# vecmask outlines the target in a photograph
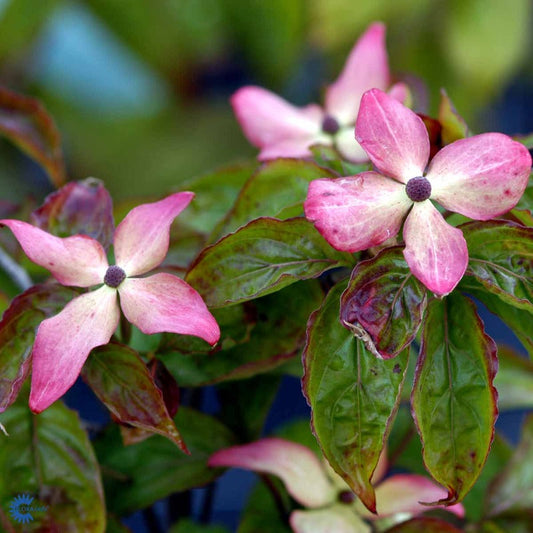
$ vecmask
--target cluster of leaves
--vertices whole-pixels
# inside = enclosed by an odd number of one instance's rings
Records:
[[[533,365],[508,350],[499,350],[499,374],[496,343],[487,335],[472,296],[510,326],[532,357],[533,271],[533,185],[505,219],[483,222],[456,221],[467,240],[470,258],[467,274],[453,293],[438,300],[411,274],[397,244],[356,254],[335,251],[303,216],[302,206],[310,180],[356,173],[368,168],[343,162],[332,148],[314,147],[314,161],[276,160],[258,165],[233,167],[192,180],[182,186],[198,198],[173,230],[169,254],[161,269],[184,274],[187,282],[200,292],[221,326],[222,338],[215,348],[196,338],[165,334],[148,337],[124,325],[108,345],[93,350],[81,375],[118,423],[102,430],[91,445],[77,415],[59,403],[37,416],[29,413],[24,383],[31,369],[31,350],[38,324],[64,307],[79,291],[45,280],[41,269],[29,273],[44,282],[24,288],[26,262],[14,266],[11,276],[25,291],[14,299],[0,322],[0,423],[10,433],[0,455],[1,478],[13,481],[0,487],[0,523],[10,528],[5,506],[18,492],[31,492],[54,511],[34,521],[35,530],[103,531],[108,512],[108,530],[122,530],[115,518],[152,505],[157,499],[212,482],[221,472],[206,465],[210,455],[219,449],[258,438],[283,373],[302,375],[299,356],[303,354],[303,389],[312,411],[312,428],[325,458],[371,511],[376,505],[371,478],[385,443],[390,440],[392,463],[416,471],[425,469],[449,492],[441,504],[455,504],[475,493],[477,502],[467,506],[467,519],[476,532],[526,528],[531,519],[533,472],[524,465],[533,458],[532,420],[525,425],[523,441],[514,452],[498,438],[493,445],[499,389],[499,408],[531,407],[533,400]],[[83,232],[108,245],[113,234],[113,208],[109,194],[98,180],[66,184],[31,215],[33,223],[60,237]],[[0,95],[0,132],[43,165],[55,185],[61,185],[65,175],[54,123],[35,102],[3,91]],[[271,531],[289,531],[269,493],[258,488],[244,514],[239,532],[259,531],[258,515]],[[466,135],[467,129],[444,94],[438,119],[426,119],[435,147]],[[392,526],[391,532],[459,530],[441,515]],[[194,392],[214,383],[223,407],[217,418],[200,413]],[[278,504],[292,505],[281,487],[273,485]],[[309,444],[309,432],[300,430],[293,438]],[[181,523],[175,531],[195,531],[194,525]],[[1,234],[6,247],[15,254],[14,244]],[[412,419],[403,405],[410,400]],[[114,210],[119,215],[128,207],[119,205]]]

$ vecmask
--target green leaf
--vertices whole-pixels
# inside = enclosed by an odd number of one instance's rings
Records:
[[[391,528],[386,530],[386,533],[461,533],[461,531],[451,524],[440,519],[431,517],[417,517],[405,522],[403,522]]]
[[[217,390],[221,408],[220,416],[223,422],[238,435],[242,442],[250,442],[260,438],[264,423],[279,388],[281,376],[271,375],[266,374],[219,386]]]
[[[182,335],[167,333],[163,334],[161,342],[159,346],[159,352],[162,353],[175,350],[183,354],[196,353],[218,352],[220,349],[225,350],[231,348],[236,345],[249,341],[252,328],[257,324],[257,315],[254,302],[246,302],[243,304],[239,304],[224,308],[212,309],[212,313],[218,324],[221,330],[221,337],[214,350],[206,341],[197,337],[186,335]],[[156,347],[150,351],[158,351]]]
[[[490,292],[495,294],[508,303],[517,307],[533,312],[533,228],[526,228],[510,222],[497,221],[467,223],[461,227],[468,246],[469,254],[469,263],[466,273],[474,277]]]
[[[334,250],[315,229],[312,223],[303,218],[298,218],[281,221],[270,218],[261,218],[253,221],[204,250],[193,264],[186,277],[186,281],[200,293],[209,307],[221,307],[253,299],[276,291],[299,280],[315,278],[327,270],[351,263],[351,255]]]
[[[375,495],[370,481],[398,405],[403,380],[408,361],[408,349],[393,360],[380,360],[368,351],[361,340],[357,339],[341,325],[338,317],[339,299],[345,284],[341,282],[331,290],[321,308],[310,317],[308,325],[307,342],[304,352],[304,367],[303,390],[311,407],[314,432],[329,463],[343,478],[369,509],[375,511]]]
[[[448,490],[448,496],[438,503],[453,504],[461,501],[478,478],[484,464],[492,442],[497,411],[496,400],[497,393],[492,384],[497,369],[496,346],[493,340],[486,334],[472,302],[463,296],[454,293],[442,300],[433,300],[428,306],[422,337],[422,342],[412,395],[412,409],[422,441],[424,462],[431,475]]]
[[[193,521],[189,519],[180,520],[180,521],[169,529],[169,533],[230,533],[225,527],[214,525],[205,525],[197,524]]]
[[[174,492],[188,490],[208,483],[219,475],[221,471],[207,467],[207,459],[217,450],[229,447],[236,443],[235,438],[229,430],[212,417],[182,406],[174,420],[188,445],[191,455],[186,455],[179,451],[173,443],[158,434],[142,442],[128,446],[123,446],[117,426],[111,426],[102,437],[95,441],[95,449],[103,470],[106,499],[109,509],[121,516],[146,507]]]
[[[232,207],[243,186],[254,171],[257,163],[222,168],[211,173],[181,183],[180,189],[194,192],[196,196],[186,210],[180,215],[179,224],[190,228],[207,236],[212,232],[215,227],[227,214]]]
[[[502,319],[512,330],[519,339],[530,355],[533,359],[533,332],[531,326],[533,318],[533,314],[509,304],[493,294],[486,292],[482,286],[471,278],[465,277],[461,283],[460,287],[479,300],[493,313]]]
[[[47,197],[42,206],[31,213],[31,222],[38,227],[61,238],[77,234],[87,235],[97,240],[106,248],[113,243],[114,225],[112,199],[101,181],[94,178],[89,178],[82,181],[69,183]]]
[[[56,314],[74,297],[79,294],[77,290],[54,283],[34,286],[15,298],[4,314],[0,323],[0,412],[2,412],[14,402],[30,370],[31,362],[31,352],[37,328],[43,320]]]
[[[517,204],[516,209],[526,209],[533,212],[533,175],[530,175],[527,186],[521,198]],[[533,140],[533,133],[531,137]]]
[[[357,164],[342,160],[341,156],[337,150],[331,146],[321,145],[314,145],[310,147],[314,160],[319,166],[330,169],[338,176],[350,176],[370,170],[370,164]]]
[[[403,256],[401,246],[383,250],[373,258],[359,263],[353,271],[347,288],[341,298],[340,318],[342,323],[355,335],[367,341],[367,348],[379,356],[387,359],[393,357],[409,346],[415,337],[421,323],[427,302],[426,289],[412,274]]]
[[[212,243],[220,237],[236,230],[240,227],[257,218],[264,217],[286,218],[296,216],[303,215],[303,203],[306,197],[309,183],[313,180],[326,177],[337,177],[336,173],[310,162],[292,159],[277,159],[262,164],[246,183],[236,200],[235,204],[224,220],[217,226],[210,239]],[[290,216],[281,216],[290,209]]]
[[[281,365],[301,351],[305,336],[305,325],[308,317],[320,304],[323,294],[318,283],[312,280],[287,287],[281,291],[261,298],[247,305],[247,312],[256,317],[257,322],[251,332],[248,342],[241,343],[229,348],[211,353],[192,355],[184,355],[177,352],[169,352],[161,355],[167,367],[175,377],[180,386],[198,386],[228,380],[242,379],[268,371]]]
[[[388,454],[391,468],[400,468],[419,475],[427,475],[427,471],[424,467],[422,459],[422,447],[420,441],[417,437],[416,429],[409,406],[402,403],[399,408],[390,432],[388,443]],[[409,377],[406,377],[406,382],[410,383]],[[415,358],[413,356],[410,361],[410,365]]]
[[[521,135],[517,135],[513,136],[513,140],[519,142],[525,146],[529,150],[533,149],[533,133],[529,133],[531,134]]]
[[[451,100],[444,89],[441,89],[441,96],[438,113],[438,119],[441,125],[441,136],[443,144],[447,145],[457,140],[465,138],[469,135],[468,127],[464,119],[457,112]]]
[[[485,504],[486,515],[493,517],[506,512],[532,511],[533,505],[533,415],[529,415],[523,427],[521,440],[509,462],[493,481],[487,493]]]
[[[39,164],[40,164],[48,175],[52,183],[57,187],[63,184],[66,179],[60,135],[51,117],[40,103],[35,99],[14,93],[0,86],[0,134],[8,139]]]
[[[494,478],[504,467],[508,462],[512,453],[512,449],[506,441],[496,433],[487,460],[479,477],[468,494],[465,497],[463,503],[465,508],[467,521],[480,521],[484,513],[484,501],[488,487]]]
[[[498,354],[499,368],[495,379],[494,384],[498,392],[498,406],[500,410],[511,409],[533,409],[533,361],[520,356],[510,348],[506,346],[498,346]]]
[[[529,228],[533,227],[533,216],[530,210],[526,209],[512,209],[508,214],[515,219],[521,225]]]
[[[275,429],[275,435],[282,438],[295,442],[310,449],[322,460],[323,458],[316,439],[312,433],[310,422],[307,418],[300,420],[293,420]]]
[[[494,519],[482,522],[478,533],[531,533],[531,525],[533,522],[533,511],[530,509],[515,515],[505,516],[507,515],[495,517]]]
[[[136,352],[125,346],[114,343],[109,343],[92,351],[83,368],[81,375],[97,396],[117,419],[120,423],[130,425],[137,428],[162,435],[172,441],[182,450],[188,454],[187,448],[169,413],[165,404],[162,391],[158,388],[149,370]]]
[[[32,415],[25,402],[18,402],[0,416],[0,421],[9,433],[9,437],[0,434],[0,479],[9,481],[0,484],[0,504],[3,510],[16,495],[26,493],[33,495],[40,504],[48,507],[46,512],[33,514],[32,531],[48,531],[102,533],[105,529],[105,508],[98,464],[88,438],[76,413],[68,409],[59,401],[38,415]]]
[[[278,508],[272,494],[264,483],[258,483],[252,491],[249,499],[243,511],[237,533],[291,533],[292,529],[289,527],[287,519],[281,515],[281,509]],[[280,496],[280,503],[284,508],[283,515],[290,506],[290,500],[282,483],[279,479],[272,477],[270,480],[273,486]]]

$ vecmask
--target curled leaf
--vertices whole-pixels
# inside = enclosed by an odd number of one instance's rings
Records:
[[[88,178],[82,181],[69,183],[57,191],[47,196],[42,206],[33,212],[31,216],[31,222],[36,226],[56,236],[63,237],[78,234],[85,234],[97,240],[106,248],[112,243],[114,230],[113,209],[112,199],[101,181],[94,178]]]
[[[53,184],[57,187],[61,186],[66,179],[60,136],[53,120],[38,100],[12,92],[0,86],[0,134],[7,138],[16,145],[24,152],[42,166]]]

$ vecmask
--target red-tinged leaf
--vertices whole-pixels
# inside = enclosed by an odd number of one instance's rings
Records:
[[[299,280],[315,278],[327,270],[337,267],[353,263],[352,255],[334,250],[315,229],[312,223],[303,218],[296,218],[282,221],[270,218],[261,218],[253,221],[204,250],[192,265],[185,280],[200,293],[209,307],[222,307],[272,293]]]
[[[405,522],[403,522],[391,528],[386,530],[386,533],[461,533],[461,530],[457,528],[453,525],[440,519],[429,517],[418,517]]]
[[[469,134],[469,130],[465,121],[458,113],[449,97],[444,89],[441,89],[441,98],[438,113],[438,119],[441,125],[441,135],[442,143],[445,145],[449,144],[457,140],[467,137]]]
[[[387,359],[395,356],[407,347],[415,337],[421,323],[427,302],[426,289],[412,274],[404,258],[400,247],[387,248],[373,258],[359,263],[354,269],[348,286],[341,298],[340,320],[354,334],[367,341],[367,348],[378,356]]]
[[[61,186],[66,180],[60,135],[52,119],[40,102],[32,98],[17,94],[4,88],[0,87],[0,135],[7,138],[42,166],[48,175],[52,183],[57,187]]]
[[[155,384],[161,392],[165,406],[170,417],[174,418],[178,410],[179,404],[179,390],[176,381],[172,375],[160,360],[154,358],[149,361],[147,365],[149,371]],[[153,435],[153,431],[138,427],[127,426],[123,425],[119,419],[112,414],[112,418],[120,424],[120,431],[125,445],[130,445],[140,442]]]
[[[533,227],[533,215],[531,211],[527,209],[513,209],[507,214],[515,221],[522,225],[530,228]]]
[[[330,170],[319,166],[311,162],[293,159],[277,159],[262,164],[246,183],[237,198],[234,206],[221,223],[216,227],[209,241],[212,242],[259,217],[265,217],[288,218],[282,214],[287,212],[289,217],[303,215],[303,203],[306,197],[309,183],[315,179],[327,177],[337,177],[337,174]]]
[[[0,412],[2,412],[14,402],[30,370],[31,364],[31,352],[35,336],[36,329],[43,320],[56,314],[74,297],[79,294],[78,290],[53,283],[34,286],[15,298],[4,314],[0,323]]]
[[[82,370],[82,376],[97,396],[101,400],[120,423],[129,425],[147,431],[160,434],[173,442],[182,450],[188,454],[187,448],[166,408],[162,393],[155,383],[148,369],[136,352],[125,346],[113,343],[92,350],[92,352]]]
[[[171,418],[174,418],[178,410],[180,397],[178,385],[175,379],[165,366],[161,360],[153,358],[147,365],[148,368],[157,387],[161,390],[166,408]]]
[[[448,489],[448,497],[438,502],[425,502],[452,505],[462,500],[477,479],[486,460],[494,434],[494,426],[497,416],[497,392],[492,383],[497,370],[496,345],[487,334],[472,302],[460,294],[453,293],[442,300],[433,300],[428,306],[422,337],[422,343],[411,400],[413,414],[423,445],[423,457],[426,467],[435,480]]]
[[[529,415],[522,428],[522,436],[519,444],[505,468],[494,478],[487,492],[485,502],[485,511],[487,516],[494,517],[502,513],[527,511],[531,512],[533,508],[533,415]]]
[[[31,216],[31,222],[38,227],[61,238],[76,234],[85,234],[97,240],[106,248],[112,243],[114,230],[113,209],[112,199],[101,181],[94,178],[89,178],[82,181],[69,183],[47,197],[42,206],[33,212]]]
[[[168,352],[163,355],[165,364],[176,378],[180,386],[199,386],[213,383],[250,377],[274,369],[299,354],[304,343],[306,322],[311,312],[317,308],[322,300],[324,294],[316,280],[309,281],[287,287],[281,291],[256,300],[248,304],[249,312],[253,311],[257,318],[257,322],[251,331],[248,342],[231,345],[217,352],[191,355],[184,355],[178,352]]]
[[[18,531],[74,533],[100,533],[105,530],[106,516],[100,469],[90,442],[77,413],[67,408],[60,402],[56,402],[39,415],[32,415],[27,406],[27,397],[22,397],[10,409],[0,415],[0,423],[5,425],[9,433],[9,437],[0,436],[0,505],[3,511],[18,494],[31,494],[35,499],[36,506],[47,508],[45,512],[34,512],[31,524],[1,531]]]
[[[408,348],[394,360],[382,360],[377,358],[366,349],[364,344],[341,325],[338,317],[340,297],[346,283],[341,283],[331,290],[321,308],[310,317],[308,324],[307,342],[304,352],[304,368],[303,389],[312,410],[312,421],[314,432],[326,457],[333,468],[348,484],[370,511],[376,512],[375,494],[370,480],[375,469],[399,401],[408,360]]]
[[[517,219],[520,224],[529,227],[533,227],[533,180],[531,175],[529,181],[524,193],[515,208],[508,214]],[[533,140],[533,135],[531,137]]]
[[[519,308],[533,312],[533,228],[528,228],[509,222],[497,221],[467,223],[461,227],[467,243],[469,252],[469,263],[466,274],[474,277],[483,285],[486,290],[495,294],[508,303]]]
[[[423,114],[418,114],[426,127],[428,134],[430,142],[430,159],[440,150],[442,146],[442,142],[441,135],[442,127],[439,121],[433,118]]]

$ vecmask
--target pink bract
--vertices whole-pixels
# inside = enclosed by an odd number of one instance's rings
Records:
[[[296,107],[268,90],[255,86],[246,86],[238,90],[231,98],[233,109],[247,139],[260,150],[258,158],[264,160],[280,157],[302,158],[311,156],[310,147],[314,144],[335,145],[344,157],[355,162],[368,162],[368,156],[354,138],[354,126],[359,110],[360,100],[365,91],[374,87],[386,90],[390,85],[390,75],[385,44],[385,26],[380,23],[373,23],[359,39],[350,53],[343,70],[335,82],[330,85],[326,91],[324,108],[314,104],[304,107]],[[402,82],[391,87],[391,95],[404,102],[407,95],[407,88]]]
[[[430,200],[435,200],[447,209],[477,220],[487,220],[506,212],[515,206],[526,188],[531,169],[531,157],[525,146],[500,133],[487,133],[456,141],[440,150],[429,164],[429,137],[422,120],[413,112],[379,89],[371,89],[364,94],[356,125],[356,137],[378,171],[330,180],[322,179],[311,182],[304,206],[306,216],[333,247],[343,251],[355,252],[381,244],[397,234],[404,219],[403,236],[406,244],[404,256],[413,274],[433,292],[441,296],[451,292],[463,276],[468,263],[467,245],[460,230],[448,224]],[[413,178],[423,183],[424,192],[415,188]]]
[[[432,481],[422,476],[409,474],[395,475],[384,480],[381,479],[387,468],[386,454],[382,453],[372,481],[376,488],[376,496],[378,515],[369,512],[354,494],[354,503],[341,503],[340,493],[351,492],[346,482],[326,464],[321,463],[313,452],[304,446],[281,438],[266,438],[248,444],[236,446],[221,450],[212,455],[208,462],[209,466],[225,466],[242,468],[258,472],[273,474],[280,478],[293,498],[306,508],[294,511],[290,515],[290,523],[294,533],[324,533],[332,531],[349,533],[353,531],[370,532],[371,528],[361,519],[373,520],[398,514],[403,515],[416,515],[427,511],[428,507],[420,504],[419,501],[435,501],[446,496],[446,491]],[[446,509],[460,517],[464,515],[464,508],[460,503]]]
[[[72,386],[91,350],[98,346],[107,344],[117,327],[120,316],[118,299],[126,317],[144,333],[170,332],[197,336],[214,345],[221,335],[218,325],[198,293],[184,281],[172,275],[162,273],[143,278],[131,278],[130,276],[143,274],[159,265],[168,251],[170,227],[174,219],[191,202],[194,193],[180,192],[154,203],[140,205],[132,210],[116,228],[114,246],[117,265],[122,271],[115,285],[113,277],[104,279],[109,267],[104,249],[96,240],[82,235],[60,238],[18,220],[0,220],[0,223],[10,228],[28,257],[34,262],[48,269],[60,284],[87,288],[97,285],[101,286],[74,299],[58,314],[42,322],[37,331],[32,353],[32,381],[29,407],[38,414],[60,397]]]

